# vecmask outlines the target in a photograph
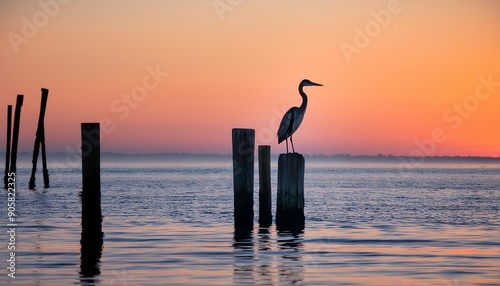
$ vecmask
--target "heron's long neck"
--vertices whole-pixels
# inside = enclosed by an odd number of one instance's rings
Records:
[[[299,87],[299,92],[302,97],[303,100],[301,106],[298,108],[302,109],[306,109],[308,100],[307,96],[303,90],[303,86],[301,84]]]

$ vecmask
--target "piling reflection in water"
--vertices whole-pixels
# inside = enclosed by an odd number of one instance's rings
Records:
[[[303,232],[276,231],[274,227],[261,227],[255,235],[252,231],[243,232],[239,231],[235,231],[233,244],[234,250],[234,256],[233,284],[248,284],[269,285],[295,283],[299,283],[304,281],[304,266],[303,257],[304,251]]]
[[[254,272],[254,253],[253,230],[240,230],[236,229],[234,232],[234,236],[233,245],[234,249],[233,278],[233,283],[236,284],[253,282],[254,280],[253,276]]]
[[[278,265],[278,268],[280,283],[295,284],[304,280],[304,265],[302,256],[304,251],[303,232],[301,231],[296,232],[278,231],[278,245],[282,258],[282,263]]]
[[[272,253],[273,249],[273,245],[272,232],[269,227],[260,227],[258,233],[258,251],[256,255],[258,265],[255,270],[256,270],[256,282],[261,285],[276,285],[276,280],[273,275],[276,265],[274,257]]]
[[[104,233],[102,232],[101,223],[100,223],[91,228],[82,228],[82,238],[80,241],[81,246],[80,271],[80,281],[87,283],[94,283],[99,281],[95,277],[101,274],[100,265],[102,254],[103,239]]]

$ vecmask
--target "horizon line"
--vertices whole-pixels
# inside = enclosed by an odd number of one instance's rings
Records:
[[[327,157],[350,158],[394,158],[392,159],[401,158],[417,158],[454,159],[452,158],[459,159],[459,158],[466,159],[500,159],[500,157],[488,156],[459,155],[446,155],[424,156],[414,156],[402,155],[382,154],[373,155],[363,154],[347,154],[343,153],[329,154],[323,154],[321,153],[311,154],[306,153],[302,156],[311,157]],[[165,155],[203,156],[231,156],[231,153],[205,153],[183,152],[153,152],[135,153],[121,152],[105,151],[100,153],[103,155],[110,155],[133,156],[142,156]],[[67,155],[69,152],[62,152],[58,151],[54,152],[47,151],[47,154],[60,155]],[[32,152],[26,151],[21,151],[17,154],[28,155],[32,155]],[[287,153],[280,153],[278,154],[271,154],[271,156],[276,156]],[[5,151],[0,151],[0,155],[5,155]],[[259,152],[255,152],[255,156],[257,156]]]

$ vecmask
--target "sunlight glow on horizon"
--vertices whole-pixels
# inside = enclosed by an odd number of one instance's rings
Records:
[[[0,16],[4,19],[0,32],[0,151],[5,151],[6,105],[15,103],[16,94],[24,94],[19,151],[32,152],[40,104],[40,87],[49,88],[49,96],[45,124],[48,152],[65,152],[68,146],[76,150],[80,137],[80,122],[112,121],[113,130],[103,135],[103,151],[134,153],[175,152],[227,154],[231,152],[231,129],[240,127],[256,129],[256,145],[271,145],[273,153],[285,152],[285,146],[277,144],[276,131],[282,114],[289,108],[302,103],[296,87],[303,78],[322,83],[324,87],[306,87],[309,101],[303,124],[294,135],[296,151],[306,154],[387,154],[407,156],[413,153],[434,156],[483,156],[500,157],[500,53],[500,17],[500,3],[493,1],[357,1],[304,1],[242,2],[220,18],[211,1],[178,1],[158,2],[112,1],[94,1],[62,3],[56,12],[19,46],[17,54],[8,35],[23,35],[24,18],[32,22],[34,14],[45,11],[35,2],[8,2],[0,4]],[[391,5],[400,9],[383,25],[374,23]],[[347,57],[340,48],[342,42],[359,50]],[[435,129],[442,130],[442,141],[421,147],[432,140]],[[364,41],[364,46],[356,46],[356,39]]]

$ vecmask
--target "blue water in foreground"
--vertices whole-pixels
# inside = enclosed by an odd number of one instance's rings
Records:
[[[0,213],[0,285],[274,285],[500,285],[500,165],[430,164],[409,169],[390,164],[315,163],[306,161],[305,190],[305,229],[299,233],[278,232],[274,227],[258,229],[258,176],[255,177],[255,229],[249,236],[235,237],[233,226],[232,162],[176,163],[103,163],[101,175],[103,224],[104,237],[101,255],[93,277],[81,276],[81,204],[78,194],[81,190],[81,170],[74,167],[57,167],[50,169],[51,188],[29,191],[27,187],[30,171],[27,165],[18,169],[16,216],[16,279],[9,278],[7,267],[8,251],[6,191]],[[274,215],[276,192],[276,165],[274,161],[272,171]],[[40,170],[36,184],[42,185]]]

